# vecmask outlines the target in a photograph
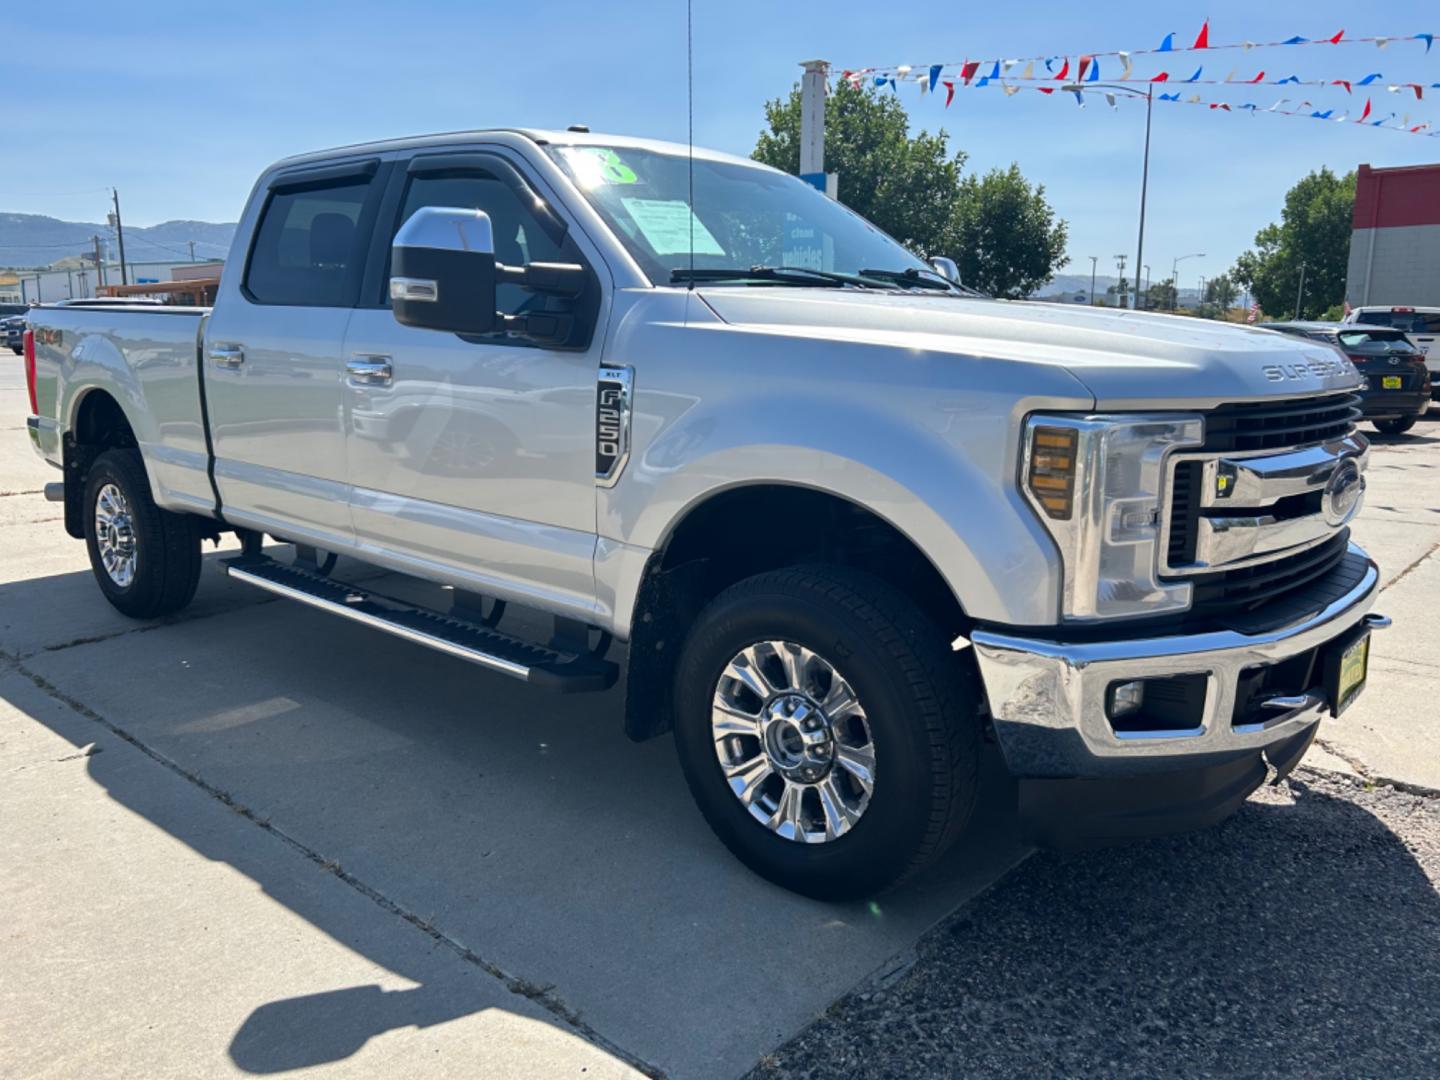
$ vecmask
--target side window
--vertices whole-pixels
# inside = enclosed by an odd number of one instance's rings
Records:
[[[246,272],[245,287],[257,303],[302,306],[345,306],[353,302],[353,284],[359,271],[366,240],[359,227],[370,184],[368,180],[353,179],[299,189],[277,191],[270,196],[261,216]]]
[[[568,238],[558,245],[545,230],[531,209],[525,206],[512,188],[500,180],[481,173],[480,172],[425,173],[411,177],[392,234],[418,209],[428,206],[452,207],[483,210],[492,223],[496,261],[507,266],[522,266],[537,262],[582,262],[579,251]],[[508,283],[497,286],[497,309],[505,314],[514,315],[544,311],[566,311],[574,304],[570,301],[546,296]],[[388,285],[383,301],[388,304]]]
[[[1357,322],[1364,324],[1375,325],[1392,325],[1393,321],[1390,313],[1381,311],[1362,311],[1357,318]]]

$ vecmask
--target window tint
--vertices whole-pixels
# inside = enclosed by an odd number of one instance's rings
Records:
[[[246,288],[259,303],[305,306],[345,306],[352,302],[352,284],[364,254],[359,224],[370,184],[363,180],[352,180],[321,187],[275,193],[269,199],[259,225],[246,276]]]
[[[536,262],[580,262],[580,256],[571,242],[558,246],[545,231],[534,214],[504,182],[481,173],[421,174],[410,179],[395,231],[417,210],[425,206],[479,209],[489,216],[493,231],[496,262],[508,266],[521,266]],[[546,297],[513,284],[502,283],[497,286],[497,307],[500,312],[512,315],[545,310],[568,310],[569,301]],[[388,267],[386,300],[388,304]]]
[[[1428,335],[1440,334],[1440,314],[1430,314],[1414,312],[1364,311],[1358,316],[1357,321],[1364,324],[1391,326],[1408,333],[1416,333]]]

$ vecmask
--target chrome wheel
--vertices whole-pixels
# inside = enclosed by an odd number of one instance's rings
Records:
[[[875,753],[869,721],[850,684],[828,660],[799,644],[768,640],[741,649],[722,670],[712,701],[712,732],[716,755],[730,790],[755,819],[784,839],[806,843],[823,843],[843,836],[859,821],[869,805],[874,783]]]
[[[105,484],[97,494],[95,513],[96,544],[104,569],[111,580],[119,587],[128,587],[134,579],[136,570],[136,540],[129,505],[121,490],[114,484]]]

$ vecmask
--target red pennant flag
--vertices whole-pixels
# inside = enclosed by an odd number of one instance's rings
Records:
[[[1035,87],[1040,92],[1046,94],[1053,94],[1055,88],[1043,87]]]
[[[1330,38],[1327,40],[1333,44],[1339,44],[1343,38],[1344,30],[1342,29]]]
[[[1263,81],[1265,73],[1262,69],[1253,79],[1247,81],[1252,84],[1257,84]]]
[[[1062,81],[1067,78],[1069,71],[1069,61],[1067,56],[1060,72],[1054,77],[1058,81]]]
[[[1203,25],[1192,47],[1194,49],[1208,49],[1208,18]]]
[[[1162,72],[1153,77],[1150,81],[1152,82],[1164,82],[1168,81],[1168,72]]]
[[[1087,56],[1080,56],[1078,64],[1078,68],[1077,81],[1083,81],[1088,67],[1091,61],[1091,57]]]
[[[1351,81],[1337,79],[1332,81],[1331,85],[1342,85],[1346,90],[1347,94],[1352,92]]]
[[[1357,122],[1362,122],[1367,119],[1371,112],[1371,101],[1368,97],[1361,116]]]
[[[1407,84],[1414,90],[1417,100],[1423,100],[1423,89],[1422,84]]]
[[[962,66],[961,74],[964,84],[968,86],[971,82],[977,71],[980,65],[980,61],[966,61]]]
[[[951,80],[945,80],[943,84],[946,88],[946,97],[945,106],[949,107],[953,99],[955,91],[955,83]]]

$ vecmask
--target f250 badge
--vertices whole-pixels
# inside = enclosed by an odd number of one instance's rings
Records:
[[[598,485],[609,487],[617,482],[627,462],[630,450],[633,368],[603,365],[597,370],[595,480]]]

